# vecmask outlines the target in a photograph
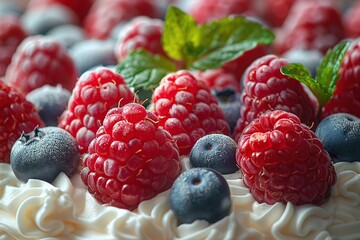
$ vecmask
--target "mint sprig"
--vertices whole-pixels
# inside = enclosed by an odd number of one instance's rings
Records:
[[[168,59],[142,51],[134,51],[118,64],[117,71],[124,76],[129,86],[138,89],[150,90],[155,88],[158,84],[163,76],[170,72],[174,72],[180,69],[199,70],[214,69],[219,68],[228,62],[242,55],[244,52],[253,48],[260,44],[266,45],[272,43],[275,37],[272,31],[263,25],[257,22],[249,20],[245,17],[238,16],[228,17],[210,22],[202,25],[197,24],[193,17],[175,7],[169,7],[165,17],[162,40],[163,48],[169,58]]]
[[[321,109],[322,106],[330,100],[336,88],[336,84],[339,77],[339,70],[343,59],[346,52],[350,45],[350,41],[343,41],[328,51],[322,59],[317,69],[316,78],[313,78],[308,70],[302,64],[294,63],[281,67],[281,73],[307,85],[317,98]]]

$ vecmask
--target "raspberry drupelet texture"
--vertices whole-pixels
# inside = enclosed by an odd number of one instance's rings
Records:
[[[345,113],[349,113],[356,116],[360,117],[359,107],[360,105],[360,70],[359,72],[360,64],[360,38],[354,39],[345,54],[340,66],[339,73],[339,77],[336,83],[336,88],[330,101],[323,106],[321,118],[322,119],[332,114],[341,112]]]
[[[31,36],[25,39],[18,47],[6,72],[5,79],[8,84],[15,87],[21,92],[25,94],[37,88],[47,85],[55,86],[59,84],[70,91],[73,89],[77,80],[77,71],[73,61],[68,53],[62,44],[49,37],[42,36]]]
[[[109,111],[104,119],[103,124],[96,133],[96,137],[91,143],[89,147],[89,153],[84,155],[83,168],[81,171],[81,177],[83,181],[88,187],[89,192],[100,202],[109,204],[114,206],[131,210],[135,209],[140,202],[151,198],[161,192],[170,188],[177,177],[180,173],[179,155],[177,145],[168,132],[159,126],[157,116],[151,112],[146,110],[142,105],[135,103],[130,103],[120,108],[114,108]]]
[[[115,55],[118,61],[123,60],[131,51],[140,49],[144,49],[154,54],[159,54],[163,56],[166,56],[161,43],[163,28],[163,21],[159,19],[154,19],[144,16],[140,16],[135,18],[125,25],[123,29],[122,28],[120,32],[117,41],[115,45]]]
[[[180,155],[185,155],[189,154],[191,149],[197,140],[206,134],[215,133],[221,133],[226,135],[230,135],[230,129],[228,124],[215,96],[211,94],[210,90],[205,82],[198,80],[187,70],[181,70],[177,72],[169,74],[162,79],[159,85],[154,91],[152,98],[154,105],[154,112],[159,118],[159,125],[169,132],[176,141],[179,148]]]
[[[236,155],[236,160],[242,171],[244,184],[249,187],[251,193],[259,203],[273,204],[277,202],[281,202],[285,203],[290,202],[296,205],[309,204],[321,205],[325,202],[331,191],[331,187],[336,183],[336,173],[330,157],[313,131],[301,123],[299,118],[295,115],[281,110],[274,111],[269,111],[253,121],[245,128],[238,142],[238,149]]]
[[[303,123],[309,126],[314,125],[318,104],[317,100],[311,97],[309,94],[299,82],[291,78],[284,75],[280,72],[280,68],[288,64],[287,60],[273,55],[266,55],[252,63],[247,70],[244,76],[244,87],[241,98],[242,104],[240,113],[240,117],[237,122],[233,138],[237,141],[242,131],[251,121],[267,111],[279,109],[293,113],[299,117]]]
[[[94,70],[88,71],[81,75],[75,87],[69,100],[67,108],[60,117],[58,126],[68,131],[76,140],[79,146],[80,152],[82,154],[86,152],[89,144],[95,137],[96,132],[100,126],[108,110],[115,107],[124,105],[131,102],[137,101],[137,99],[126,84],[124,78],[120,75],[107,68],[100,67]]]
[[[4,162],[9,163],[10,159],[10,154],[12,146],[21,135],[22,132],[31,132],[36,126],[40,127],[45,126],[41,119],[37,112],[35,106],[31,102],[27,101],[23,95],[18,92],[13,88],[7,85],[4,81],[0,79],[0,159]]]
[[[0,52],[1,50],[0,59],[0,76],[4,76],[7,68],[11,61],[12,57],[16,50],[16,49],[20,44],[28,35],[23,27],[21,22],[17,16],[13,15],[2,15],[0,18],[1,31],[0,32]]]

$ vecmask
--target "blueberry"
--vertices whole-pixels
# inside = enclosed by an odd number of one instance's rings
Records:
[[[30,179],[39,179],[50,183],[53,182],[60,172],[64,172],[67,176],[71,177],[76,171],[79,165],[80,157],[78,146],[76,141],[66,130],[56,127],[50,127],[38,128],[36,127],[33,131],[27,134],[23,133],[17,141],[13,145],[10,156],[10,164],[15,175],[21,182],[26,182]]]
[[[186,171],[179,176],[175,181],[170,192],[170,207],[180,223],[191,223],[197,220],[205,220],[210,223],[214,223],[228,215],[231,209],[232,202],[231,204],[230,190],[228,184],[223,176],[218,172],[214,170],[206,168],[193,168]]]
[[[342,161],[349,162],[360,161],[360,118],[350,114],[344,113],[337,113],[328,116],[322,120],[316,128],[315,132],[318,137],[322,142],[326,150],[329,154],[331,158],[334,163]]]
[[[105,41],[101,40],[89,39],[77,43],[72,46],[69,50],[70,54],[72,57],[79,73],[81,74],[95,67],[101,66],[116,65],[117,61],[114,54],[114,42],[109,40]]]
[[[227,88],[229,89],[219,90],[213,89],[213,94],[217,97],[219,104],[220,108],[221,108],[230,127],[232,133],[236,125],[236,123],[240,116],[240,109],[242,104],[240,98],[240,93],[233,90],[234,89]]]
[[[55,27],[52,29],[48,31],[46,35],[52,37],[63,45],[64,47],[68,49],[74,45],[74,44],[79,42],[85,40],[86,38],[83,28],[79,26],[70,24],[65,24],[67,25],[62,25]]]
[[[63,112],[64,112],[67,107],[68,101],[71,95],[69,91],[59,85],[57,86],[44,85],[42,87],[35,89],[27,94],[26,99],[33,103],[38,111],[39,114],[46,126],[58,126],[58,119]]]
[[[211,168],[223,174],[228,174],[236,172],[239,168],[236,164],[236,157],[237,143],[233,139],[228,136],[221,134],[210,134],[204,136],[197,140],[192,149],[189,156],[192,166],[197,167],[204,167]]]

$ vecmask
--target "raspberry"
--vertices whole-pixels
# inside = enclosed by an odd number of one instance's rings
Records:
[[[250,123],[244,130],[238,143],[238,148],[236,156],[237,162],[242,171],[244,184],[249,187],[252,195],[259,203],[273,204],[277,202],[285,203],[290,202],[296,205],[309,204],[321,205],[325,202],[331,191],[331,186],[335,184],[336,180],[336,173],[330,157],[324,148],[321,142],[309,128],[301,123],[299,118],[295,115],[281,110],[276,110],[265,113]]]
[[[42,127],[44,124],[40,118],[37,112],[35,106],[31,102],[27,101],[23,95],[18,92],[13,88],[9,86],[2,80],[0,80],[0,162],[10,163],[10,153],[13,145],[20,136],[22,132],[27,133],[33,131],[36,126]]]
[[[157,117],[151,112],[146,110],[142,105],[135,103],[130,103],[120,108],[114,108],[109,111],[104,119],[103,124],[96,133],[96,137],[91,143],[89,147],[89,153],[84,156],[83,167],[81,171],[81,177],[83,181],[88,187],[89,191],[99,202],[131,210],[135,209],[141,201],[149,199],[170,188],[180,172],[179,155],[177,146],[169,133],[159,126]]]
[[[130,1],[126,0],[96,0],[90,9],[88,14],[85,19],[84,25],[85,31],[90,38],[105,39],[109,37],[113,28],[117,25],[124,22],[129,20],[134,17],[139,16],[147,16],[151,18],[161,18],[161,13],[160,8],[156,5],[155,1],[149,0],[134,0]]]
[[[215,90],[221,91],[227,89],[231,89],[235,91],[239,91],[240,85],[238,81],[235,77],[235,76],[231,74],[226,72],[224,69],[220,68],[221,69],[210,69],[203,71],[195,71],[194,70],[193,75],[196,79],[200,79],[207,83],[208,87]]]
[[[4,76],[7,68],[11,61],[11,59],[17,48],[20,43],[28,36],[22,25],[19,19],[14,15],[2,15],[0,18],[1,31],[0,32],[0,76]]]
[[[313,100],[302,85],[297,81],[284,75],[280,71],[281,67],[288,64],[287,60],[278,57],[274,55],[266,55],[252,63],[247,70],[244,76],[244,87],[241,98],[242,104],[240,114],[240,118],[238,119],[234,134],[234,140],[238,139],[242,131],[251,121],[267,111],[279,109],[293,113],[299,117],[303,123],[309,126],[314,124],[317,108],[317,101]]]
[[[300,48],[310,50],[316,49],[324,53],[331,47],[335,46],[338,42],[344,38],[345,34],[340,13],[333,4],[328,1],[297,1],[293,6],[281,29],[277,34],[277,42],[274,43],[275,47],[275,50],[279,55],[293,48]]]
[[[243,14],[251,9],[251,1],[243,0],[225,0],[221,1],[215,0],[197,0],[191,5],[189,11],[190,13],[198,23],[203,23],[208,22],[211,20],[222,18],[231,15],[236,15]]]
[[[68,131],[77,141],[81,154],[86,152],[89,144],[95,137],[95,135],[108,110],[115,107],[124,105],[128,103],[136,101],[136,98],[129,88],[125,83],[124,77],[108,69],[102,67],[84,73],[77,82],[68,103],[68,108],[64,111],[60,117],[58,126]]]
[[[360,63],[360,39],[357,39],[352,42],[350,46],[346,52],[342,61],[339,71],[339,78],[336,84],[336,88],[330,101],[323,106],[321,118],[322,119],[329,115],[340,112],[347,113],[360,117],[360,114],[358,110],[360,105],[360,73],[359,69]]]
[[[350,7],[349,7],[343,15],[343,21],[346,34],[346,37],[351,38],[355,38],[360,36],[360,30],[358,26],[360,25],[360,2],[358,1],[357,1]]]
[[[180,155],[185,155],[189,154],[191,149],[197,140],[206,134],[215,133],[221,133],[229,136],[230,129],[222,111],[215,96],[211,94],[210,90],[204,81],[198,80],[187,70],[181,70],[177,72],[169,74],[162,79],[159,86],[155,89],[152,97],[152,101],[154,105],[154,112],[159,118],[159,125],[169,132],[176,141],[179,148]]]
[[[259,16],[268,24],[273,27],[281,27],[283,23],[287,17],[293,5],[297,0],[257,0],[257,4],[255,4],[256,11],[258,16]]]
[[[23,41],[18,47],[6,72],[5,79],[7,83],[25,94],[37,88],[47,85],[55,86],[59,84],[66,89],[70,91],[72,90],[77,79],[77,72],[74,64],[66,49],[58,42],[50,38],[42,36],[30,36]]]
[[[162,47],[162,43],[161,41],[162,37],[163,25],[163,21],[159,19],[152,19],[144,16],[140,16],[135,18],[128,23],[122,28],[118,37],[117,43],[115,45],[115,55],[119,61],[123,60],[132,50],[140,49],[144,49],[150,52],[155,54],[166,55]]]

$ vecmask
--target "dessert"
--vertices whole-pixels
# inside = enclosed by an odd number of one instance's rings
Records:
[[[53,81],[53,86],[62,81],[74,84],[67,108],[60,117],[58,126],[50,128],[69,132],[81,153],[81,165],[71,161],[72,166],[80,165],[78,171],[58,174],[54,180],[40,180],[47,175],[46,165],[65,149],[48,158],[40,165],[36,165],[45,175],[24,180],[15,176],[16,171],[9,162],[16,161],[9,156],[16,139],[29,138],[33,129],[37,138],[43,129],[44,123],[24,94],[34,88],[25,79],[12,79],[14,69],[26,70],[26,65],[35,66],[31,73],[38,88],[52,82],[36,79],[37,71],[41,72],[41,57],[34,63],[21,62],[25,57],[16,58],[18,66],[7,68],[8,73],[0,83],[0,108],[2,128],[8,130],[0,138],[0,239],[325,239],[360,239],[360,161],[356,156],[350,160],[338,156],[339,148],[331,151],[327,144],[323,146],[321,134],[317,136],[315,130],[328,117],[321,114],[325,111],[331,116],[337,112],[353,110],[346,100],[341,100],[341,109],[328,105],[333,96],[342,96],[357,83],[356,74],[358,39],[334,43],[323,57],[314,77],[303,65],[289,62],[273,54],[259,56],[247,69],[243,79],[238,79],[238,74],[224,67],[229,62],[238,60],[259,47],[263,47],[270,52],[275,36],[272,30],[261,23],[242,16],[225,17],[198,25],[192,17],[176,7],[169,7],[165,15],[161,42],[166,57],[140,48],[127,53],[114,69],[110,66],[88,69],[75,83],[72,75],[67,79]],[[241,85],[231,88],[240,98],[241,109],[237,120],[242,129],[231,135],[229,124],[218,102],[216,92],[192,71],[207,71],[220,68],[222,74],[231,74]],[[208,152],[212,162],[230,150],[233,156],[215,167],[221,169],[223,164],[231,164],[231,171],[220,174],[215,169],[193,168],[190,153],[203,136],[207,142],[210,134],[226,134],[237,142],[218,141],[238,148],[234,157],[234,149]],[[88,36],[108,40],[114,27],[135,16],[135,8],[126,16],[111,20],[110,13],[102,27],[96,8],[102,4],[119,8],[124,5],[123,13],[137,4],[146,3],[143,12],[151,1],[98,0],[89,17],[79,14],[79,22],[84,21]],[[59,5],[66,7],[72,1],[54,0],[34,1],[31,8]],[[43,147],[48,151],[61,147],[62,142]],[[156,6],[151,4],[151,13],[158,13]],[[68,11],[77,11],[77,5],[68,7]],[[22,86],[22,93],[15,92],[18,85]],[[209,190],[206,195],[194,189]],[[46,64],[58,58],[46,58]],[[192,180],[185,185],[186,176]],[[146,110],[142,105],[150,101]],[[331,136],[336,131],[327,131]],[[135,32],[141,36],[143,30]],[[53,72],[45,77],[55,76]]]

